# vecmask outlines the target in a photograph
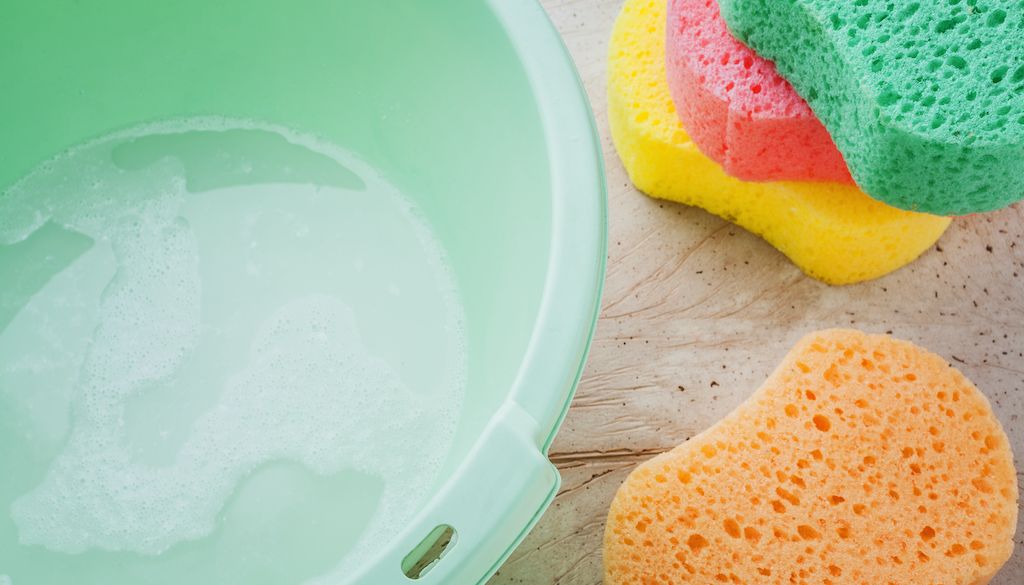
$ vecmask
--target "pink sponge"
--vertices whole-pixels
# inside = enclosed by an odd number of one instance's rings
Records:
[[[747,181],[777,181],[781,180],[853,182],[845,163],[827,131],[805,102],[777,72],[773,63],[762,58],[731,35],[720,15],[717,0],[670,0],[667,14],[666,65],[669,87],[680,118],[692,139],[705,154],[720,164],[728,174]]]

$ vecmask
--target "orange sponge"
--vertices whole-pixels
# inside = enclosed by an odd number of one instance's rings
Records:
[[[757,392],[721,422],[690,441],[639,466],[626,480],[611,505],[604,539],[605,585],[691,583],[880,584],[984,584],[1011,555],[1017,511],[1017,485],[1009,443],[984,396],[960,373],[941,358],[907,342],[845,330],[829,330],[805,337]]]

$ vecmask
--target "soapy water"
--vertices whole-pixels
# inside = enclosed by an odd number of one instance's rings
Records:
[[[93,246],[27,299],[8,325],[0,318],[0,400],[51,394],[54,405],[64,401],[69,414],[64,442],[37,483],[9,504],[19,543],[69,555],[101,550],[157,556],[183,543],[210,538],[231,495],[259,468],[275,461],[294,461],[321,477],[351,469],[380,479],[384,489],[375,512],[353,548],[316,582],[336,582],[389,539],[421,508],[452,441],[464,391],[465,352],[462,312],[442,249],[416,211],[397,191],[352,155],[281,128],[246,122],[200,119],[144,127],[94,141],[46,163],[0,197],[0,246],[14,246],[50,225],[89,238]],[[191,134],[256,138],[305,150],[320,161],[304,169],[322,168],[328,158],[341,168],[319,185],[301,183],[303,171],[284,165],[254,186],[237,179],[219,183],[210,172],[191,169],[188,153],[131,158],[123,145]],[[233,206],[212,204],[217,198],[228,203],[271,201],[293,211],[264,215],[253,205],[243,214],[238,242],[248,242],[245,260],[235,258],[230,279],[253,279],[221,294],[228,302],[214,303],[217,288],[206,274],[227,272],[205,248],[198,226]],[[133,443],[132,404],[162,385],[209,403],[181,428],[164,430],[164,456],[148,455]],[[355,215],[366,205],[377,206],[366,214],[381,219],[380,237],[408,238],[392,258],[374,258],[368,250],[389,248],[375,241],[348,258],[346,249],[307,249],[305,257],[281,257],[258,250],[269,230],[285,230],[288,244],[310,238],[324,246],[342,245],[331,232],[364,221]],[[401,299],[403,290],[434,304],[426,335],[394,335],[418,323],[382,324],[383,335],[343,293],[346,289],[379,287],[378,299]],[[84,342],[72,347],[55,335],[29,349],[2,340],[20,331],[53,329],[47,310],[62,306],[88,306],[94,304],[95,326]],[[211,388],[179,387],[181,371],[214,341],[239,344],[237,366]],[[433,341],[404,348],[404,355],[419,352],[437,371],[431,379],[380,355],[398,337]],[[62,282],[76,274],[76,265],[103,265],[105,257],[112,274],[96,299],[88,299],[89,287]],[[391,279],[377,283],[366,267],[405,257],[433,280],[429,287],[392,269]],[[32,386],[33,375],[55,362],[75,373],[63,389]],[[260,162],[243,155],[221,158],[241,177],[260,173]],[[238,311],[231,318],[211,315],[213,303],[221,310]],[[223,339],[227,331],[249,331],[246,339]],[[210,163],[201,155],[192,165]],[[294,264],[313,265],[305,273]]]

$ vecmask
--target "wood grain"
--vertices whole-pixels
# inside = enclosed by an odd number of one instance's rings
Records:
[[[727,414],[763,381],[796,340],[811,330],[847,325],[871,332],[889,332],[922,345],[950,359],[989,397],[1009,435],[1019,463],[1024,450],[1024,244],[1024,207],[1020,204],[998,213],[957,219],[938,244],[909,266],[874,282],[834,288],[808,278],[762,240],[699,209],[649,199],[632,188],[612,146],[607,127],[605,94],[607,41],[622,0],[547,0],[543,3],[574,58],[589,95],[603,141],[609,188],[610,239],[608,271],[602,316],[583,381],[550,455],[564,476],[562,491],[537,527],[492,580],[491,585],[530,584],[594,585],[601,582],[601,544],[606,510],[619,484],[636,464],[691,437]],[[1017,527],[1017,552],[991,585],[1024,584],[1024,513]]]

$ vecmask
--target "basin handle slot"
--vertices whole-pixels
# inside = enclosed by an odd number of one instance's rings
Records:
[[[409,553],[404,558],[401,565],[403,573],[410,579],[416,580],[426,575],[456,545],[458,538],[458,533],[451,525],[442,524],[437,526]]]

